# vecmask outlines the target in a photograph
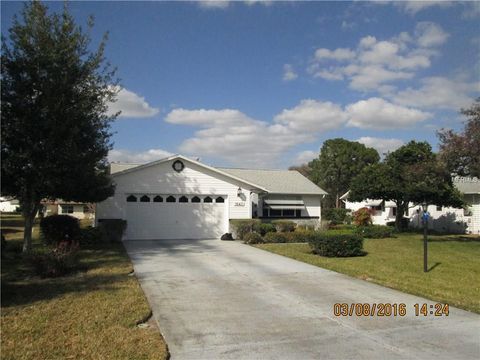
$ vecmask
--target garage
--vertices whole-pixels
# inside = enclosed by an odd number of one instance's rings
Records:
[[[170,239],[201,239],[218,238],[227,231],[226,226],[226,196],[216,195],[174,195],[152,194],[131,194],[126,197],[127,204],[126,208],[128,221],[127,238],[131,240]]]

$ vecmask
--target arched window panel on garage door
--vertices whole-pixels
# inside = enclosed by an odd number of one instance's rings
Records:
[[[150,197],[146,195],[144,195],[140,197],[140,202],[150,202]]]
[[[163,198],[160,196],[158,195],[153,198],[153,202],[163,202]]]
[[[220,196],[216,198],[216,203],[224,203],[225,201],[223,197],[221,196]]]
[[[193,198],[192,196],[191,202],[194,203],[200,203],[201,201],[201,200],[198,196],[194,196]]]
[[[188,203],[188,198],[186,196],[182,196],[179,198],[179,202],[182,203]]]
[[[203,202],[206,203],[212,203],[213,201],[213,200],[210,196],[206,196],[208,197],[205,197]]]
[[[126,201],[129,202],[137,202],[137,197],[133,195],[129,195],[128,197],[127,195]]]
[[[171,203],[172,203],[176,202],[176,198],[173,196],[168,196],[166,200],[166,202]]]

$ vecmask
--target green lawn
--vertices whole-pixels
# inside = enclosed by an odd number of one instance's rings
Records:
[[[261,244],[256,247],[314,265],[342,273],[433,300],[447,303],[460,308],[480,313],[480,237],[470,236],[429,236],[429,273],[423,273],[423,245],[422,236],[417,234],[400,234],[396,238],[384,239],[364,239],[364,250],[369,253],[364,257],[344,258],[328,258],[319,256],[312,253],[308,244]]]
[[[41,279],[32,275],[32,271],[21,256],[21,239],[22,235],[21,220],[18,216],[2,215],[2,228],[7,238],[7,251],[4,252],[1,264],[2,295],[1,312],[1,339],[2,359],[167,359],[167,351],[165,343],[153,321],[149,321],[150,327],[139,327],[135,324],[150,313],[148,304],[135,276],[129,276],[132,266],[122,244],[112,244],[81,250],[81,262],[88,270],[66,277],[53,279]],[[36,249],[41,246],[38,240],[38,227],[34,233]]]

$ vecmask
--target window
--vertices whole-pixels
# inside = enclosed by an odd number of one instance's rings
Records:
[[[270,209],[270,216],[273,217],[281,217],[282,215],[282,210],[276,209]]]
[[[163,198],[160,196],[158,195],[153,198],[153,202],[163,202]]]
[[[74,213],[74,206],[72,205],[61,205],[61,213],[64,214],[70,214]]]
[[[146,195],[144,195],[140,198],[140,202],[150,202],[150,197]]]
[[[303,212],[299,209],[295,210],[295,217],[300,218],[301,216],[301,212]]]
[[[90,211],[89,207],[88,205],[84,205],[83,208],[83,213],[89,213]]]
[[[221,197],[217,197],[216,199],[216,203],[224,203],[224,198],[220,196]]]
[[[129,195],[126,199],[127,202],[136,202],[137,200],[136,196],[133,195]]]
[[[392,215],[395,217],[397,213],[397,208],[396,207],[392,207]]]
[[[211,197],[208,196],[204,198],[204,203],[212,203],[212,201],[213,201]]]
[[[168,196],[166,200],[166,202],[171,203],[172,203],[176,202],[176,198],[173,196]]]
[[[179,200],[180,203],[188,203],[188,198],[185,196],[181,196]]]
[[[192,203],[200,203],[201,201],[199,197],[198,196],[194,196],[191,200]]]
[[[442,211],[443,207],[442,206],[438,206],[437,204],[436,209],[436,211]]]
[[[282,212],[282,216],[285,217],[293,217],[295,213],[295,211],[291,209],[283,209]]]

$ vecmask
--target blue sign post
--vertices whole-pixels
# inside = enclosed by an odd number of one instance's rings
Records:
[[[423,208],[423,212],[422,217],[424,228],[424,238],[423,236],[424,244],[424,272],[428,272],[428,260],[427,256],[428,252],[428,238],[427,240],[428,232],[428,222],[429,218],[428,207],[426,203],[425,202],[422,206]]]

